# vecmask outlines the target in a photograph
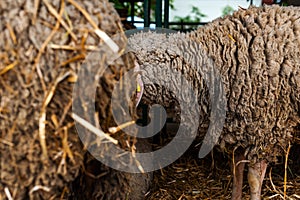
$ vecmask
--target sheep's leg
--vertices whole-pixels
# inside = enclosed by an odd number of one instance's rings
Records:
[[[245,159],[245,155],[244,157],[243,153],[237,153],[234,157],[233,177],[233,181],[232,198],[230,199],[235,200],[241,200],[242,198],[242,197],[243,177],[245,164],[244,162],[240,162]]]
[[[250,194],[251,200],[260,200],[261,198],[261,193],[262,185],[264,178],[267,166],[267,162],[265,160],[261,160],[263,161],[258,162],[251,166],[249,164],[248,175],[248,180],[250,188]]]

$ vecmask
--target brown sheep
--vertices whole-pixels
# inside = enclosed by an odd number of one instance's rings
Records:
[[[189,121],[190,126],[199,125],[199,135],[203,136],[202,131],[208,127],[209,118],[213,120],[213,116],[210,116],[211,105],[208,100],[210,98],[208,86],[205,86],[206,77],[205,72],[212,64],[221,76],[224,94],[215,93],[219,99],[226,98],[226,117],[221,134],[217,142],[222,150],[233,156],[233,184],[232,199],[241,199],[244,165],[248,162],[248,179],[252,200],[257,200],[261,198],[261,188],[268,163],[274,161],[276,156],[281,155],[293,139],[295,128],[300,122],[300,8],[292,7],[266,6],[261,8],[252,7],[246,10],[239,10],[231,16],[217,19],[207,25],[187,34],[169,34],[139,33],[129,38],[130,48],[134,53],[140,66],[143,79],[146,83],[142,101],[169,105],[173,97],[167,92],[163,92],[162,87],[157,84],[151,84],[151,79],[156,78],[164,82],[172,82],[175,88],[180,88],[181,81],[175,81],[167,74],[159,74],[157,68],[166,68],[181,72],[187,80],[191,81],[198,97],[200,116],[200,122]],[[194,100],[186,98],[188,102]]]

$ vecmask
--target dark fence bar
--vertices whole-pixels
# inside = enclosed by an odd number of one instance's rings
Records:
[[[161,29],[162,25],[162,0],[156,0],[155,14],[156,26],[156,27],[160,27]]]

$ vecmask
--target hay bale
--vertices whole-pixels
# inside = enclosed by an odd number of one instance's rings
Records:
[[[74,122],[71,116],[72,98],[72,90],[82,63],[89,53],[93,51],[99,54],[99,59],[104,58],[99,64],[99,68],[94,69],[95,76],[105,67],[107,52],[98,49],[104,45],[103,41],[94,33],[97,28],[110,36],[119,47],[119,54],[125,48],[126,38],[123,32],[119,16],[110,3],[106,0],[84,0],[76,2],[72,0],[37,1],[31,0],[10,1],[5,0],[0,2],[0,58],[0,165],[1,169],[0,188],[0,199],[12,197],[14,199],[53,199],[66,197],[70,189],[70,184],[79,174],[83,176],[86,172],[84,167],[80,172],[81,165],[88,168],[89,164],[86,153],[74,127]],[[95,78],[95,84],[100,84],[96,92],[102,96],[96,100],[100,119],[105,119],[110,119],[109,104],[113,84],[119,80],[122,74],[131,67],[130,59],[124,56],[118,64],[111,65],[105,72],[105,76],[100,81]],[[124,178],[123,174],[116,186],[120,187],[122,180],[125,184],[132,176],[127,174]],[[102,120],[101,124],[105,130],[113,123],[108,120]],[[128,183],[125,188],[115,193],[124,193],[130,190]],[[106,180],[111,186],[110,180]]]

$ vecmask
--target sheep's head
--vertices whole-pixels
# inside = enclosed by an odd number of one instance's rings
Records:
[[[210,132],[206,141],[207,146],[205,148],[211,150],[212,146],[217,143],[224,122],[225,116],[226,103],[221,79],[218,75],[217,70],[213,70],[213,64],[201,48],[201,45],[191,40],[184,34],[176,33],[178,34],[139,33],[129,38],[129,48],[134,54],[136,58],[136,69],[139,69],[140,76],[138,82],[142,80],[143,90],[142,102],[149,104],[160,104],[166,107],[171,107],[178,115],[178,120],[184,126],[190,128],[195,126],[197,131],[200,124],[200,129],[204,128]],[[213,97],[221,101],[214,101],[209,97]],[[209,116],[211,121],[209,129]],[[201,156],[207,153],[206,150]],[[141,81],[137,86],[141,86]]]

